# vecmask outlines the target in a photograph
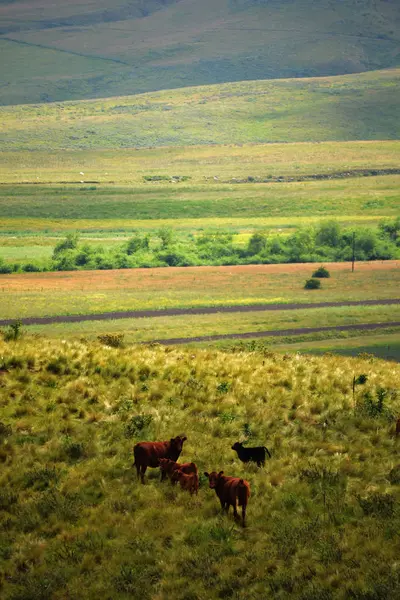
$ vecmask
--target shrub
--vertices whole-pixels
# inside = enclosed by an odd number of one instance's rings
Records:
[[[54,249],[53,254],[53,259],[59,254],[67,250],[76,250],[78,242],[78,238],[77,234],[69,233],[64,240],[57,243]]]
[[[64,450],[68,458],[73,461],[79,460],[85,456],[85,448],[83,443],[76,441],[72,440],[69,436],[66,436],[63,446],[64,446]]]
[[[376,399],[370,391],[366,391],[362,398],[357,402],[356,408],[359,412],[363,413],[369,417],[374,418],[384,416],[388,418],[393,417],[390,411],[385,405],[385,401],[388,395],[388,390],[380,387],[376,392]]]
[[[399,485],[400,483],[400,464],[398,464],[392,468],[388,476],[389,482],[393,485]]]
[[[40,272],[41,270],[41,268],[33,263],[27,263],[23,265],[22,266],[22,270],[25,272]]]
[[[12,434],[12,430],[10,425],[6,425],[6,424],[0,421],[0,438],[3,437],[5,437],[4,438],[9,436]]]
[[[51,483],[57,482],[58,478],[58,474],[54,467],[38,467],[26,473],[23,478],[25,488],[32,487],[37,490],[44,490],[48,488]]]
[[[321,282],[318,280],[320,279],[310,278],[305,282],[304,289],[319,289],[321,286]]]
[[[13,266],[5,263],[0,258],[0,274],[9,274],[13,272]]]
[[[377,492],[375,492],[370,495],[364,498],[358,496],[357,498],[360,505],[365,515],[378,516],[376,517],[387,518],[392,517],[394,513],[395,501],[394,497],[390,494],[384,494]]]
[[[100,335],[96,338],[104,345],[116,348],[120,348],[124,347],[124,334],[116,334],[108,333],[110,334],[106,334]]]
[[[127,423],[125,427],[125,437],[132,437],[138,434],[142,431],[149,426],[153,419],[152,415],[147,415],[144,414],[140,415],[136,415],[132,417]]]
[[[21,338],[23,334],[22,325],[22,321],[18,320],[13,323],[9,325],[7,330],[3,333],[3,337],[5,341],[14,341]]]
[[[323,278],[328,278],[330,277],[330,273],[329,272],[325,267],[321,265],[317,270],[313,272],[312,277]]]

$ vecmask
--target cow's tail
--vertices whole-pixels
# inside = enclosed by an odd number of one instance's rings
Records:
[[[241,478],[238,484],[238,502],[239,506],[246,506],[250,495],[250,490],[248,484],[242,479]]]
[[[266,451],[269,457],[270,458],[271,458],[271,454],[267,447],[264,446],[264,448]]]

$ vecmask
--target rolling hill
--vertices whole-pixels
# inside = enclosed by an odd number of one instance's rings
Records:
[[[331,0],[164,0],[73,0],[66,2],[15,0],[11,2],[2,0],[0,4],[1,104],[11,104],[56,101],[133,94],[157,90],[233,81],[326,76],[375,70],[399,65],[400,5],[397,1],[381,0],[344,0],[339,3]]]
[[[400,138],[399,87],[400,68],[342,76],[285,80],[241,82],[164,91],[124,97],[23,106],[0,107],[0,118],[2,125],[0,144],[3,151],[71,149],[78,150],[116,148],[145,148],[154,147],[285,142],[369,140],[395,140]]]

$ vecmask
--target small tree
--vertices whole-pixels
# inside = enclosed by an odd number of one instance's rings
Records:
[[[74,250],[77,248],[78,240],[78,234],[69,233],[64,240],[62,240],[56,244],[53,253],[53,258],[57,257],[57,255],[67,250]]]
[[[321,287],[321,283],[319,279],[310,278],[305,282],[304,289],[318,289]]]
[[[267,238],[265,234],[259,232],[255,232],[250,238],[248,244],[247,250],[250,256],[254,256],[261,253],[266,247],[267,243]]]

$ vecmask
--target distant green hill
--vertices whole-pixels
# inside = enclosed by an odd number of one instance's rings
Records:
[[[397,66],[400,62],[400,3],[396,0],[203,0],[85,0],[54,1],[0,0],[0,54],[1,104],[42,102],[133,94],[156,90],[233,81],[345,74]]]
[[[0,120],[2,124],[0,135],[1,150],[89,149],[250,143],[400,139],[399,85],[400,68],[381,71],[334,77],[233,83],[96,100],[10,107],[0,107]]]

